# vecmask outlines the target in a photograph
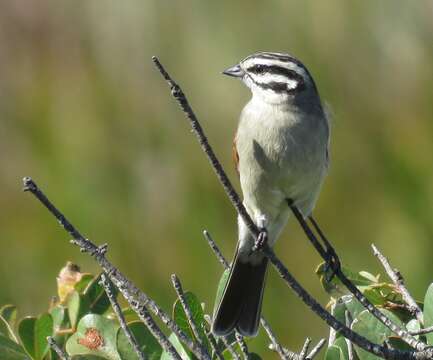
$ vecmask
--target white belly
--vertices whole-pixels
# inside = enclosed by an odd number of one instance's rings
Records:
[[[252,100],[243,110],[236,138],[236,144],[239,157],[239,164],[240,180],[245,204],[251,216],[256,220],[260,216],[266,215],[269,225],[278,233],[287,221],[288,211],[287,199],[292,199],[305,216],[309,215],[313,208],[327,169],[328,125],[323,113],[315,114],[303,114],[291,109],[284,111],[280,108],[261,103],[257,104]]]

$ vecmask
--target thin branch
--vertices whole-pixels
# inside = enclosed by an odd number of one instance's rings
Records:
[[[238,344],[243,355],[245,360],[248,360],[249,358],[249,351],[246,343],[244,340],[243,336],[236,331],[235,333],[235,337]]]
[[[401,293],[403,299],[407,304],[410,312],[415,315],[419,322],[423,325],[423,317],[422,310],[406,288],[403,276],[398,270],[392,267],[388,260],[378,249],[373,243],[372,246],[373,252],[383,266],[386,272],[390,278],[396,286],[397,290]]]
[[[220,351],[219,351],[217,343],[210,329],[207,329],[206,328],[205,333],[208,339],[214,355],[220,360],[224,360],[224,358]]]
[[[431,326],[429,327],[415,331],[410,331],[411,335],[415,335],[413,336],[419,335],[423,335],[433,332],[433,326]]]
[[[234,188],[229,179],[224,171],[222,166],[209,143],[207,138],[187,99],[179,85],[175,83],[158,59],[157,57],[153,56],[152,60],[161,74],[167,82],[170,87],[172,95],[178,103],[190,122],[191,127],[197,138],[203,151],[206,155],[213,168],[227,195],[240,216],[241,216],[247,227],[253,235],[257,238],[260,232],[247,212],[240,198]]]
[[[311,339],[307,337],[300,352],[299,353],[295,353],[285,348],[283,348],[283,350],[288,360],[312,360],[319,352],[325,343],[325,339],[321,339],[318,343],[308,355],[307,354],[309,347],[311,344]],[[275,350],[273,346],[271,347],[270,345],[271,350]]]
[[[189,324],[195,337],[200,344],[202,344],[202,341],[196,324],[193,318],[193,315],[190,307],[186,300],[182,285],[179,279],[176,275],[177,274],[172,274],[171,276],[171,280],[174,288],[177,294],[179,300],[184,311]]]
[[[229,336],[221,336],[223,337],[219,337],[219,338],[222,342],[226,348],[230,353],[232,357],[236,360],[241,360],[239,355],[236,351],[232,345],[229,340]],[[205,320],[209,326],[210,327],[211,327],[212,321],[210,316],[209,315],[205,315]]]
[[[427,345],[413,337],[406,329],[404,329],[392,321],[375,307],[362,293],[346,276],[341,269],[338,263],[332,270],[335,274],[346,287],[367,310],[381,322],[408,344],[415,349],[419,351],[426,349]],[[289,205],[296,218],[307,236],[317,251],[325,260],[329,261],[329,254],[336,256],[336,252],[311,215],[309,218],[322,240],[326,244],[326,249],[321,245],[296,206],[289,202]]]
[[[306,360],[312,360],[320,351],[323,347],[325,345],[326,341],[325,339],[321,339],[318,343],[311,351],[308,355],[307,354]]]
[[[183,331],[179,327],[150,297],[140,290],[106,259],[105,254],[107,250],[107,245],[97,246],[87,239],[83,237],[80,233],[50,201],[31,178],[27,177],[23,179],[24,185],[24,190],[32,193],[55,217],[63,228],[74,238],[70,242],[80,247],[80,251],[87,253],[94,257],[97,262],[101,267],[113,283],[119,290],[134,310],[142,312],[141,316],[146,319],[147,323],[154,330],[153,334],[161,333],[158,341],[163,341],[162,347],[168,352],[176,353],[173,347],[166,337],[153,321],[153,320],[147,312],[147,307],[177,336],[179,340],[187,346],[197,358],[209,360],[210,358],[206,351],[203,347],[189,339]]]
[[[354,360],[354,350],[352,342],[348,339],[345,339],[347,345],[348,353],[348,360]],[[351,328],[352,320],[349,312],[346,309],[345,314],[345,316],[346,326],[350,328]]]
[[[368,351],[376,355],[389,359],[396,359],[412,357],[421,358],[429,358],[433,356],[433,349],[425,349],[425,351],[411,352],[406,352],[395,349],[389,349],[377,344],[373,344],[365,338],[355,333],[337,320],[318,303],[293,277],[288,271],[270,248],[266,246],[262,251],[270,260],[290,288],[318,315],[331,326],[342,333],[346,337],[359,346]],[[156,57],[151,58],[161,74],[168,83],[173,96],[178,103],[189,120],[192,128],[203,150],[207,156],[227,195],[254,238],[257,239],[261,232],[252,220],[247,211],[233,187],[209,143],[200,124],[179,85],[175,83],[168,73]],[[426,345],[416,341],[411,341],[408,333],[403,330],[399,331],[397,326],[376,309],[344,275],[340,269],[336,274],[344,284],[367,309],[369,308],[376,317],[404,339],[411,342],[415,347],[424,349]],[[321,255],[327,258],[325,254]]]
[[[59,346],[53,337],[49,336],[47,337],[47,341],[49,345],[55,352],[61,360],[70,360],[70,358]]]
[[[266,333],[271,341],[272,350],[278,353],[282,360],[287,360],[288,358],[283,347],[278,341],[269,324],[262,315],[260,322]],[[208,231],[204,230],[203,232],[204,236],[215,255],[220,263],[221,263],[225,270],[229,268],[230,266],[228,262],[225,258],[217,245]]]
[[[225,259],[220,250],[213,239],[210,234],[206,229],[205,231],[204,229],[203,234],[214,253],[219,261],[226,270],[230,266],[227,260]]]
[[[103,286],[109,300],[111,304],[111,306],[119,321],[120,325],[123,330],[126,337],[140,360],[144,360],[147,359],[146,355],[142,352],[139,346],[135,337],[131,331],[128,327],[126,323],[125,318],[119,305],[117,301],[116,296],[112,288],[112,284],[107,278],[104,272],[101,276],[100,284]]]
[[[304,360],[307,354],[309,347],[311,343],[311,339],[308,337],[307,337],[301,350],[298,357],[299,359],[300,360]]]

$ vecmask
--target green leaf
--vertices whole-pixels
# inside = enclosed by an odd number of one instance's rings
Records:
[[[18,340],[15,334],[13,328],[14,330],[16,319],[16,306],[12,305],[4,305],[0,310],[0,334],[4,335],[5,337],[9,337],[12,341],[18,342]]]
[[[339,321],[344,324],[346,323],[345,314],[345,313],[347,309],[345,302],[350,300],[351,296],[347,295],[337,299],[331,308],[331,314]],[[336,335],[337,337],[341,336],[341,332],[337,332]]]
[[[71,327],[68,316],[67,309],[62,305],[56,305],[49,311],[53,319],[53,337],[54,339],[60,347],[63,347],[65,342],[68,335],[64,334],[58,334],[57,331],[65,329],[70,329]],[[59,359],[58,355],[56,354],[54,350],[50,349],[51,355],[51,360]]]
[[[411,332],[416,332],[420,330],[421,328],[421,326],[418,320],[416,319],[411,319],[406,325],[406,329]],[[419,339],[419,335],[415,335],[413,336],[417,339]]]
[[[128,327],[134,336],[139,346],[141,351],[146,354],[148,360],[156,360],[160,359],[162,353],[162,349],[158,342],[149,331],[143,323],[139,321],[134,321],[136,322],[129,323]],[[134,360],[138,359],[138,357],[135,352],[135,351],[126,336],[122,328],[119,328],[117,332],[117,349],[122,360]]]
[[[330,268],[325,272],[326,263],[322,262],[316,269],[316,273],[319,277],[322,286],[327,293],[334,297],[339,297],[348,293],[348,291],[338,278],[335,275],[330,282],[326,280],[332,272],[332,269]],[[349,280],[358,287],[367,286],[377,283],[377,278],[370,274],[362,271],[362,272],[357,273],[342,265],[342,271]]]
[[[84,297],[74,290],[69,296],[67,305],[69,318],[72,328],[75,328],[80,319],[87,313],[89,312],[89,304],[88,299]]]
[[[392,331],[372,315],[366,310],[364,310],[358,315],[354,321],[352,326],[352,330],[363,336],[372,342],[378,344],[382,344],[388,337],[392,335]],[[357,354],[360,360],[376,360],[380,359],[380,358],[360,348],[355,345],[354,347]],[[390,320],[403,327],[404,326],[398,317],[391,312],[387,310],[382,309],[381,312],[389,318]]]
[[[77,355],[72,357],[72,360],[108,360],[104,357],[103,357],[92,355]]]
[[[17,314],[16,306],[8,304],[9,305],[5,305],[0,308],[0,315],[9,325],[12,329],[15,327]]]
[[[409,345],[400,338],[396,336],[391,336],[388,338],[388,342],[392,348],[394,348],[400,350],[408,351],[413,350],[410,345]]]
[[[77,330],[67,341],[66,346],[66,350],[69,355],[92,355],[104,357],[110,360],[121,360],[116,349],[116,336],[119,326],[115,321],[107,319],[100,315],[94,314],[87,314],[78,322]]]
[[[88,273],[84,273],[81,278],[74,286],[75,290],[80,293],[83,293],[89,284],[94,278],[94,276],[93,275]]]
[[[201,342],[209,349],[211,345],[208,342],[204,329],[205,320],[204,317],[204,312],[201,304],[197,297],[193,293],[189,292],[184,292],[185,301],[186,301],[191,311],[193,321],[196,326],[198,330]],[[180,300],[176,300],[176,301],[173,307],[173,318],[177,324],[192,340],[196,340],[191,327],[181,303]]]
[[[258,354],[254,353],[250,353],[248,359],[251,360],[260,360],[262,359]]]
[[[178,339],[174,333],[172,333],[168,338],[182,359],[183,360],[190,360],[194,359],[192,354],[187,350],[185,349],[183,345]],[[161,356],[160,360],[170,360],[172,359],[170,355],[165,351],[163,351],[161,355]]]
[[[18,342],[18,340],[9,323],[1,316],[0,317],[0,335],[2,335],[6,337],[8,337],[12,340],[16,342]]]
[[[338,347],[333,345],[332,345],[328,347],[325,354],[325,360],[346,360],[344,357],[343,351]]]
[[[424,326],[427,327],[433,326],[433,282],[428,288],[425,296],[424,303],[423,315],[424,319]],[[433,345],[433,333],[428,333],[430,334],[426,334],[426,337],[428,345]]]
[[[350,314],[351,318],[354,319],[363,311],[366,309],[363,306],[355,297],[351,295],[349,296],[344,298],[345,305]]]
[[[37,360],[42,360],[48,352],[49,348],[46,338],[53,334],[53,320],[50,314],[46,313],[41,315],[37,318],[33,317],[27,317],[21,320],[18,326],[18,330],[19,336],[24,348],[32,359]]]
[[[341,350],[344,359],[349,359],[349,355],[348,350],[347,343],[345,338],[341,336],[336,339],[332,345],[337,347]]]
[[[230,274],[230,270],[228,267],[223,273],[219,281],[219,283],[217,289],[217,293],[215,299],[214,312],[214,314],[222,298],[225,288],[227,282]]]
[[[107,309],[110,308],[111,304],[106,294],[103,286],[99,284],[100,276],[96,277],[89,283],[84,292],[83,295],[87,300],[89,307],[90,312],[96,314],[104,314]],[[114,294],[117,295],[117,290],[113,287]]]
[[[25,360],[29,359],[23,348],[19,345],[13,341],[6,337],[0,335],[0,359],[9,360]]]

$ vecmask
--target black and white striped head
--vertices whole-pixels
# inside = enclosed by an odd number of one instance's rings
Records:
[[[284,103],[301,95],[306,94],[316,95],[317,92],[315,84],[310,74],[304,65],[297,59],[287,54],[267,52],[260,52],[249,56],[236,65],[225,70],[223,74],[239,78],[251,89],[253,96],[258,96],[263,100],[270,103]]]

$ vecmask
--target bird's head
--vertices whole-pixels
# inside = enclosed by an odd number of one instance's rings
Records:
[[[239,63],[223,71],[223,74],[241,79],[251,91],[254,97],[258,97],[262,100],[268,103],[277,104],[293,102],[302,97],[317,96],[317,92],[315,84],[310,74],[304,65],[297,59],[287,54],[266,52],[261,52],[248,56]]]

